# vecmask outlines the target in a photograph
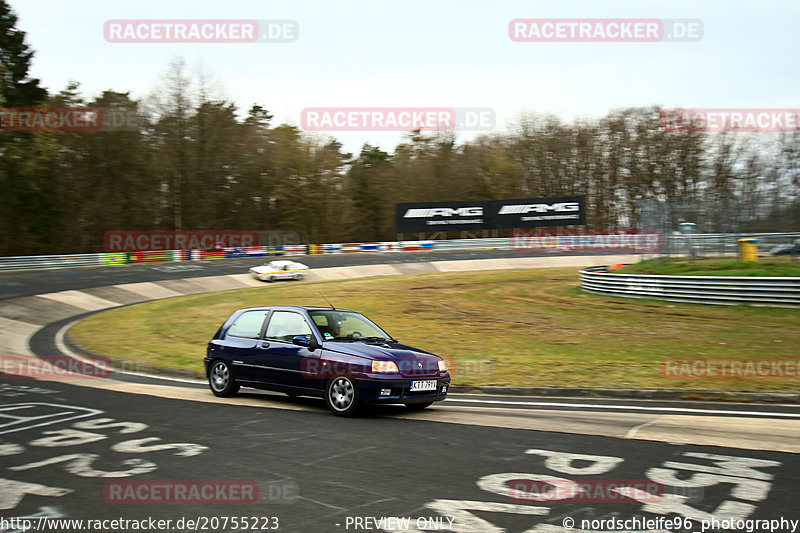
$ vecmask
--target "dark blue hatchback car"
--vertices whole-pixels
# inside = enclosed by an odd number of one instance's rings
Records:
[[[332,413],[342,416],[354,416],[362,403],[401,403],[412,409],[422,409],[445,398],[450,384],[450,375],[445,361],[439,356],[399,343],[368,318],[354,311],[322,307],[272,306],[241,309],[233,313],[219,329],[208,345],[204,363],[212,392],[219,397],[231,396],[244,386],[283,392],[291,396],[301,395],[323,397]]]

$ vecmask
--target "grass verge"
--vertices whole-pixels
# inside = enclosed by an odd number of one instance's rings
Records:
[[[640,388],[699,390],[797,392],[800,379],[796,365],[793,376],[722,379],[712,376],[690,379],[664,376],[663,363],[667,358],[772,361],[787,359],[797,364],[800,341],[800,311],[794,309],[714,306],[608,297],[581,292],[574,267],[557,269],[524,269],[378,277],[329,282],[305,283],[284,282],[257,288],[218,292],[157,301],[107,311],[85,319],[70,330],[71,338],[85,349],[117,359],[202,374],[202,360],[207,342],[231,312],[241,307],[279,304],[324,305],[320,291],[337,306],[362,312],[404,342],[451,358],[455,385],[469,385]]]
[[[800,277],[800,262],[788,257],[770,257],[760,259],[759,262],[741,262],[729,259],[719,258],[701,258],[697,259],[681,258],[656,258],[625,266],[614,271],[615,273],[632,274],[676,275],[716,276],[791,277]]]

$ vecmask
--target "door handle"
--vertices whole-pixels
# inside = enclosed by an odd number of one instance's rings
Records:
[[[262,348],[269,348],[269,342],[263,341],[260,346]]]

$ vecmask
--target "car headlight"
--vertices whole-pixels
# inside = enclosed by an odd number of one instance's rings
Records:
[[[442,360],[439,360],[438,363],[438,367],[440,372],[444,372],[448,371],[448,367],[446,361]]]
[[[391,372],[395,373],[399,372],[398,367],[396,363],[391,361],[372,361],[372,372],[381,373]]]

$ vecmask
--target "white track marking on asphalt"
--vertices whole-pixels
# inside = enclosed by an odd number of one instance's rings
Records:
[[[590,404],[576,403],[554,402],[513,401],[495,400],[453,399],[447,397],[446,402],[478,403],[483,404],[506,405],[526,406],[535,407],[561,407],[584,408],[619,410],[632,410],[662,412],[675,412],[695,414],[713,414],[732,415],[800,418],[800,413],[789,413],[771,412],[738,410],[724,410],[671,407],[658,407],[627,405]]]
[[[661,415],[647,422],[641,424],[630,429],[624,438],[628,439],[632,439],[639,430],[642,429],[663,419],[667,415]]]
[[[68,347],[64,339],[67,330],[81,320],[76,320],[67,324],[58,330],[54,337],[54,341],[58,350],[64,355],[77,359],[83,362],[92,363],[92,360],[84,357],[80,354],[74,352]],[[113,369],[114,373],[157,379],[168,381],[196,384],[206,384],[205,380],[195,380],[183,378],[178,378],[166,376],[161,376],[140,372],[128,371]]]
[[[657,407],[630,405],[589,404],[577,403],[555,402],[514,401],[454,398],[449,397],[444,401],[450,403],[455,402],[494,405],[505,405],[539,407],[562,407],[585,408],[615,410],[632,410],[662,412],[676,412],[694,414],[738,415],[749,416],[777,417],[800,418],[800,413],[791,413],[769,412],[760,411],[703,409],[675,407]],[[56,346],[62,353],[80,360],[91,362],[71,350],[64,341],[64,337],[67,330],[80,320],[75,320],[62,327],[54,336]],[[194,384],[206,384],[205,380],[195,380],[154,375],[140,372],[124,371],[115,369],[114,373],[178,382]]]

